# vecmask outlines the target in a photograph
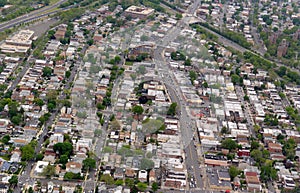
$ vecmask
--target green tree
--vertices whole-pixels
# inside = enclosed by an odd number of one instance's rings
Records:
[[[14,186],[18,184],[18,176],[16,175],[15,175],[11,176],[11,177],[8,181],[10,185],[10,186]]]
[[[234,85],[238,84],[239,82],[240,84],[240,77],[238,75],[234,74],[231,75],[231,80]]]
[[[237,169],[238,168],[234,166],[230,166],[229,170],[229,174],[231,178],[232,179],[233,179],[238,175],[239,175],[241,171]]]
[[[65,76],[67,79],[71,76],[71,72],[69,70],[65,72]]]
[[[117,55],[118,56],[115,56],[114,60],[116,64],[120,63],[121,61],[121,57]]]
[[[182,14],[178,13],[176,13],[175,18],[176,16],[176,20],[178,20],[182,19]]]
[[[190,60],[189,58],[185,60],[184,65],[187,66],[191,66],[191,58]]]
[[[143,192],[147,189],[148,185],[147,184],[142,182],[138,182],[136,187],[139,188],[137,189]]]
[[[258,149],[260,146],[259,142],[255,141],[252,141],[251,144],[251,150]]]
[[[132,111],[134,114],[141,115],[144,111],[143,107],[138,105],[135,105],[132,109]]]
[[[167,112],[167,115],[174,116],[175,116],[176,113],[177,103],[172,103],[169,108]]]
[[[237,142],[229,138],[228,138],[224,140],[223,140],[221,144],[222,147],[229,150],[230,151],[235,150],[237,147]]]
[[[41,174],[42,175],[48,178],[49,178],[55,175],[55,170],[56,172],[55,167],[54,165],[49,165],[51,164],[47,165],[47,166],[43,168],[43,170]]]
[[[68,158],[69,159],[67,155],[61,155],[59,160],[59,164],[60,163],[64,165],[68,162]]]
[[[69,142],[62,142],[64,143],[59,142],[61,143],[56,143],[53,147],[54,151],[58,151],[60,155],[67,155],[69,157],[71,154],[72,156],[73,150],[73,145]]]
[[[112,176],[108,174],[103,174],[105,175],[101,175],[100,180],[102,182],[104,182],[108,185],[113,185],[114,184],[114,180]]]
[[[194,80],[197,80],[198,76],[196,72],[194,71],[190,71],[189,74],[190,79],[193,85]]]
[[[125,182],[121,179],[117,179],[119,180],[116,180],[114,184],[117,186],[122,186],[124,183]]]
[[[93,39],[89,39],[87,42],[87,43],[89,46],[93,45],[94,41]]]
[[[53,103],[48,103],[47,106],[48,110],[52,112],[56,107],[57,106]]]
[[[50,77],[52,74],[52,68],[51,68],[47,66],[43,68],[42,72],[42,76],[45,77]]]
[[[135,184],[134,179],[126,178],[125,181],[125,185],[131,188],[133,188]]]
[[[155,192],[157,191],[159,187],[157,182],[153,182],[151,188],[152,186],[152,191]]]
[[[34,154],[34,147],[30,144],[28,144],[26,145],[22,147],[21,146],[22,157],[22,161],[27,161],[31,160],[35,157]]]
[[[2,143],[7,144],[8,144],[8,143],[10,140],[10,136],[8,135],[6,135],[2,137]]]
[[[221,134],[227,134],[229,131],[227,127],[223,126],[221,130]]]
[[[11,119],[11,122],[16,125],[18,125],[22,122],[22,118],[20,114],[19,114],[15,116],[14,115]]]
[[[145,66],[141,65],[140,65],[137,70],[137,73],[142,75],[146,74],[147,71],[146,70]]]
[[[144,157],[141,161],[141,169],[144,170],[152,169],[154,166],[154,162],[152,160],[145,158]]]
[[[87,170],[88,169],[96,168],[96,163],[95,159],[89,158],[85,158],[87,159],[83,160],[83,168]]]
[[[41,107],[44,105],[44,101],[43,100],[39,98],[35,98],[34,100],[34,104],[35,104]]]
[[[255,150],[252,150],[250,154],[251,156],[256,162],[260,164],[262,161],[263,163],[263,158],[262,151],[258,149],[253,149]]]
[[[29,186],[28,193],[34,193],[33,189],[34,188],[30,187]]]
[[[272,166],[273,162],[271,160],[267,160],[265,165],[262,166],[260,170],[261,170],[260,177],[261,178],[263,182],[273,181],[277,179],[277,170]]]
[[[43,159],[44,157],[45,156],[41,153],[39,153],[37,154],[35,159],[37,160],[35,161],[39,161]]]

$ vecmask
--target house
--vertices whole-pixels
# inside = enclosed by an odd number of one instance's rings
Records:
[[[60,25],[54,35],[55,39],[59,40],[64,38],[65,36],[65,34],[67,30],[67,26],[65,24],[61,24],[63,25]]]
[[[123,179],[124,177],[124,169],[122,168],[116,168],[114,173],[114,177],[113,175],[114,179]]]
[[[207,175],[209,183],[210,188],[213,189],[222,190],[231,189],[230,176],[228,170],[228,169],[220,167],[208,167],[207,170]]]
[[[156,181],[156,173],[154,169],[152,169],[151,171],[150,169],[149,176],[149,183],[157,182]]]
[[[21,151],[18,149],[17,149],[13,151],[9,162],[13,163],[17,163],[21,161]]]
[[[8,172],[10,167],[11,167],[11,163],[10,163],[6,161],[4,161],[2,165],[1,170],[3,172]]]
[[[135,170],[131,168],[126,168],[125,172],[125,176],[131,178],[135,178],[136,176]]]
[[[66,172],[79,173],[81,173],[82,165],[81,163],[73,162],[68,162],[66,165]]]
[[[138,173],[138,180],[142,182],[147,182],[147,178],[148,172],[145,170],[140,170]]]
[[[0,183],[0,193],[7,193],[9,189],[9,186],[6,184]]]
[[[262,189],[258,175],[256,172],[251,172],[247,171],[246,170],[245,175],[247,186],[247,190],[250,192],[260,192]]]
[[[56,160],[56,153],[51,149],[46,149],[45,153],[44,151],[44,156],[43,160],[45,161],[49,161],[50,163],[54,163]]]

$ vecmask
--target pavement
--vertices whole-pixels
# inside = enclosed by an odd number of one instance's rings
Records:
[[[184,98],[180,88],[175,79],[174,75],[165,60],[163,55],[165,46],[167,46],[170,42],[174,41],[180,32],[182,27],[187,24],[187,18],[186,16],[181,19],[174,28],[170,29],[161,42],[157,47],[154,52],[154,56],[153,60],[155,64],[156,70],[158,73],[158,77],[165,85],[172,102],[176,102],[178,107],[178,114],[180,125],[182,142],[184,147],[184,151],[186,154],[185,162],[186,161],[187,170],[189,177],[195,179],[195,184],[194,182],[193,188],[190,188],[190,192],[212,192],[203,190],[204,188],[205,176],[205,169],[203,170],[200,169],[200,164],[199,157],[202,157],[201,151],[197,151],[197,144],[200,144],[196,136],[194,139],[194,129],[196,128],[195,123],[189,115],[187,111],[187,105],[182,98]],[[196,1],[189,7],[186,15],[193,14],[199,5],[200,1]],[[171,192],[177,192],[175,191],[168,191]]]

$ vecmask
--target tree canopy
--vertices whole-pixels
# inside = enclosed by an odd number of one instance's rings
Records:
[[[96,163],[95,159],[89,158],[85,158],[87,159],[83,160],[83,168],[86,169],[91,169],[96,167]]]
[[[231,151],[237,148],[237,142],[229,138],[228,138],[224,140],[223,140],[221,144],[222,147],[229,150],[230,151]]]
[[[167,116],[168,115],[174,116],[176,113],[176,111],[177,103],[172,103],[169,108],[167,112]]]
[[[140,115],[144,112],[144,110],[142,106],[137,105],[132,108],[132,112],[135,114]]]
[[[59,142],[61,143],[56,143],[53,147],[54,151],[58,151],[60,155],[67,155],[69,157],[71,154],[72,156],[73,150],[73,145],[69,142],[62,142],[64,143]]]

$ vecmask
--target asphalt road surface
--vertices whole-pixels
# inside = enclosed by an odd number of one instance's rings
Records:
[[[45,16],[49,14],[50,13],[42,14],[44,13],[58,7],[63,3],[67,1],[68,0],[61,0],[56,3],[52,5],[44,7],[35,11],[29,13],[25,15],[23,15],[19,17],[6,22],[0,24],[0,32],[12,27],[13,27],[22,23],[23,23],[37,19],[41,17],[41,16]]]

